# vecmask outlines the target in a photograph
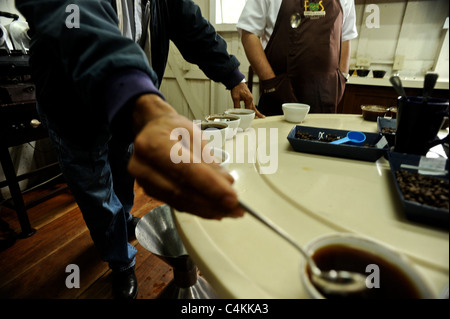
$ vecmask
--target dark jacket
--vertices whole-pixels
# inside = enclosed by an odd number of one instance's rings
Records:
[[[210,79],[224,83],[229,90],[239,83],[244,77],[238,70],[239,62],[235,57],[228,54],[226,43],[215,31],[209,22],[202,17],[199,7],[190,0],[154,0],[151,6],[152,70],[143,51],[135,42],[121,35],[117,25],[118,19],[110,0],[70,0],[66,1],[42,0],[16,0],[16,7],[26,17],[32,36],[30,51],[30,61],[32,68],[32,74],[37,90],[37,99],[41,108],[58,133],[73,141],[87,143],[93,140],[90,138],[100,130],[108,129],[118,113],[125,114],[124,110],[135,97],[144,93],[156,93],[162,96],[158,89],[163,76],[167,60],[170,40],[174,42],[186,60],[199,66]],[[71,22],[79,18],[80,28],[69,28]]]

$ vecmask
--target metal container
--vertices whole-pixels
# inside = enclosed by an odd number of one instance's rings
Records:
[[[213,299],[217,298],[216,294],[204,278],[198,276],[198,269],[186,251],[175,225],[172,209],[167,205],[163,205],[154,209],[141,218],[136,228],[136,238],[142,246],[153,254],[157,256],[173,268],[174,279],[172,283],[167,286],[163,293],[165,298],[178,299]]]

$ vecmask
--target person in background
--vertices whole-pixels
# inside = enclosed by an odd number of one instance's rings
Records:
[[[281,105],[287,102],[298,102],[310,105],[310,112],[321,113],[335,113],[338,105],[343,95],[348,74],[350,54],[350,40],[357,37],[354,0],[322,0],[318,1],[308,0],[247,0],[237,25],[246,54],[251,66],[260,79],[261,94],[257,107],[262,114],[269,115],[283,115]]]
[[[133,37],[142,32],[150,42],[144,40],[148,56],[137,42],[120,34],[118,14],[122,16],[126,1],[94,0],[88,1],[16,0],[15,5],[29,23],[31,36],[30,59],[32,74],[36,87],[39,114],[48,131],[55,148],[64,177],[80,208],[93,240],[102,258],[112,270],[112,285],[115,298],[135,298],[137,294],[137,282],[134,269],[136,248],[127,241],[133,236],[137,220],[129,213],[133,205],[135,178],[147,193],[181,211],[212,219],[243,216],[244,211],[239,207],[232,176],[209,158],[201,161],[192,150],[194,131],[198,129],[191,121],[176,112],[158,89],[162,79],[168,56],[169,40],[174,42],[187,61],[198,65],[210,79],[224,84],[230,91],[236,108],[243,100],[247,108],[254,108],[252,96],[239,69],[239,61],[227,52],[226,43],[207,20],[203,18],[199,8],[192,0],[150,1],[143,5],[146,19],[142,31],[135,29]],[[176,141],[170,139],[171,131],[184,127],[191,135],[190,147],[184,146],[190,157],[190,162],[176,164],[171,161],[170,152]]]

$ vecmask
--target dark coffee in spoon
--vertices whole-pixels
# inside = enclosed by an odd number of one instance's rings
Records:
[[[419,291],[411,280],[399,267],[388,261],[372,253],[343,245],[339,244],[333,244],[319,249],[315,251],[312,257],[320,269],[325,270],[329,270],[336,269],[357,272],[367,276],[371,276],[371,271],[366,272],[366,267],[371,264],[377,265],[379,269],[379,287],[368,288],[364,291],[360,293],[350,294],[345,296],[341,295],[332,295],[325,292],[315,285],[315,286],[326,299],[341,298],[370,299],[416,299],[421,298]],[[307,275],[311,278],[309,270]]]

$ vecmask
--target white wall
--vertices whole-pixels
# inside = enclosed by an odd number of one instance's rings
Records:
[[[396,72],[405,77],[421,77],[428,71],[438,71],[440,79],[448,81],[448,46],[443,46],[446,36],[448,39],[448,29],[442,29],[448,16],[449,4],[447,0],[408,0],[401,1],[389,0],[355,0],[358,21],[357,25],[359,37],[352,41],[351,65],[356,67],[365,66],[374,69],[384,69],[389,73]],[[376,5],[379,10],[379,28],[370,28],[374,11],[370,6]]]

